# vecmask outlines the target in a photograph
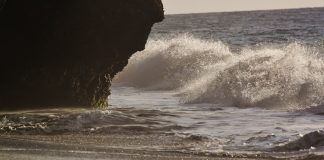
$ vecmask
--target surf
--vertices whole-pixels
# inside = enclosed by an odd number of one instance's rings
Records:
[[[304,109],[311,106],[317,106],[324,103],[324,92],[322,89],[324,86],[324,62],[323,53],[316,47],[307,46],[297,42],[281,45],[262,44],[256,47],[243,47],[239,52],[233,52],[229,46],[220,41],[210,40],[203,40],[188,34],[184,34],[171,38],[159,38],[158,40],[150,39],[145,50],[137,53],[129,59],[129,64],[114,78],[113,82],[127,86],[148,90],[170,90],[177,91],[182,103],[206,103],[219,104],[224,106],[247,107],[278,108],[297,110]]]

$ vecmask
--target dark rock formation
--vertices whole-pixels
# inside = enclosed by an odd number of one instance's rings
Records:
[[[109,94],[110,81],[115,74],[123,69],[129,58],[134,52],[143,50],[152,26],[156,22],[162,21],[164,17],[162,4],[160,0],[0,0],[0,43],[1,63],[0,69],[1,73],[0,86],[0,109],[8,109],[8,107],[47,106],[55,105],[64,106],[68,105],[89,106],[107,106],[106,101]]]
[[[310,149],[313,147],[323,147],[324,145],[324,131],[319,130],[319,131],[312,132],[307,134],[300,138],[285,145],[274,148],[274,151],[286,152],[287,151],[296,151]]]

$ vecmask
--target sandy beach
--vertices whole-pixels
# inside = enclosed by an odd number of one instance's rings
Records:
[[[0,137],[0,160],[19,160],[17,159],[31,160],[45,159],[50,160],[72,160],[79,159],[88,160],[92,159],[121,160],[137,159],[142,160],[149,160],[153,159],[158,160],[223,160],[227,159],[236,160],[269,160],[274,158],[256,154],[254,155],[232,155],[223,153],[214,155],[201,153],[187,153],[189,148],[204,142],[197,138],[180,138],[173,135],[157,134],[152,134],[148,133],[144,134],[132,133],[109,133],[105,135],[91,134],[93,133],[85,134],[46,135],[22,135],[2,134]],[[300,157],[297,159],[321,159],[321,157]]]

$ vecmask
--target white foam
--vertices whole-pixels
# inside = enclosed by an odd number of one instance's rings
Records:
[[[167,90],[178,90],[182,98],[182,102],[187,103],[213,103],[231,105],[239,107],[281,107],[293,109],[304,108],[308,106],[323,104],[324,100],[324,59],[320,55],[318,50],[296,43],[288,44],[282,47],[275,47],[265,45],[256,49],[244,49],[239,53],[232,53],[228,46],[218,41],[208,41],[199,39],[189,35],[185,34],[172,39],[149,40],[145,51],[139,52],[132,56],[127,67],[114,79],[114,83],[122,83],[125,85],[140,88],[154,90],[160,89]]]

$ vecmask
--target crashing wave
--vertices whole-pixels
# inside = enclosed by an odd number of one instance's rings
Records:
[[[242,107],[261,107],[270,108],[279,107],[287,109],[304,109],[305,107],[323,104],[324,100],[324,59],[319,50],[315,48],[310,47],[297,43],[292,43],[279,47],[268,45],[262,45],[256,49],[244,48],[238,53],[232,52],[228,46],[218,41],[212,41],[202,40],[186,34],[170,39],[150,40],[145,51],[139,52],[132,57],[124,70],[116,76],[113,83],[122,83],[123,85],[152,90],[176,90],[180,93],[182,102],[187,103],[212,103]]]

